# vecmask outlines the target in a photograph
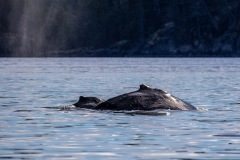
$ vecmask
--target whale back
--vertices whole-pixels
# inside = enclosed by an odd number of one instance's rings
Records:
[[[124,94],[118,96],[110,99],[100,104],[93,109],[108,110],[150,110],[161,109],[180,110],[196,110],[196,108],[190,104],[174,96],[173,96],[166,92],[160,89],[154,89],[149,87],[145,85],[140,85],[140,87],[137,91]]]

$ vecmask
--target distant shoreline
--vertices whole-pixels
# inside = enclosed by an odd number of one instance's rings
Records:
[[[240,57],[240,53],[239,51],[233,52],[225,52],[221,51],[217,52],[204,52],[195,50],[191,51],[182,52],[182,51],[171,52],[169,51],[158,51],[151,49],[147,50],[135,49],[130,49],[126,50],[122,49],[101,48],[100,49],[96,49],[82,50],[78,49],[74,50],[62,51],[51,51],[43,53],[39,53],[33,54],[34,53],[22,54],[21,53],[17,54],[6,53],[2,54],[0,52],[0,57],[87,57],[92,58],[109,57],[113,57],[134,58],[163,58],[182,58],[180,57],[186,58],[211,57]]]

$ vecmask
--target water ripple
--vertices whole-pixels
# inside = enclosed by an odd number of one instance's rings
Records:
[[[0,159],[239,159],[240,148],[239,119],[240,112],[239,103],[240,97],[238,93],[240,86],[240,59],[222,58],[198,58],[194,59],[184,58],[100,58],[25,58],[21,59],[15,58],[8,59],[0,58],[0,82],[5,82],[0,88],[0,104],[1,108],[0,117]],[[77,109],[71,106],[81,96],[95,96],[105,99],[138,89],[138,85],[143,83],[166,90],[176,96],[189,102],[198,107],[200,111],[172,111],[142,112],[138,111],[130,112],[96,111],[84,109]]]

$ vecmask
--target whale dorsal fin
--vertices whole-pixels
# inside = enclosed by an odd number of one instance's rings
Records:
[[[80,96],[79,99],[80,102],[85,102],[87,98],[83,96]]]
[[[149,90],[152,89],[148,86],[144,84],[141,84],[139,90]]]

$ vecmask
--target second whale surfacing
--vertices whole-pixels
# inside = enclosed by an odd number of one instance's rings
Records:
[[[105,101],[96,97],[87,97],[81,96],[80,95],[79,100],[77,103],[73,104],[75,107],[80,108],[92,109],[103,102]]]
[[[103,110],[130,111],[139,110],[146,111],[163,109],[164,110],[198,110],[194,106],[160,89],[157,89],[151,88],[143,84],[141,84],[139,90],[114,97],[104,102],[104,101],[98,98],[94,97],[80,97],[79,102],[75,103],[74,106],[81,108],[85,108],[99,110]]]

